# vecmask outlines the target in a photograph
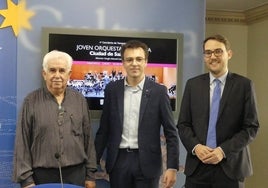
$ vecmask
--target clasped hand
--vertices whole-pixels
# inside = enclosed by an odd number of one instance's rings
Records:
[[[195,149],[195,153],[198,158],[205,164],[218,164],[224,157],[224,155],[222,149],[218,147],[214,149],[204,145],[198,144]]]

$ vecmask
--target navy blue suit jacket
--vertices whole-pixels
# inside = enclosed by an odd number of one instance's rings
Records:
[[[233,179],[243,180],[247,176],[252,175],[252,167],[249,149],[248,145],[256,136],[259,126],[257,115],[257,111],[255,99],[255,94],[252,82],[248,79],[239,75],[232,73],[228,73],[224,89],[220,103],[219,113],[216,127],[217,135],[217,145],[222,148],[226,156],[220,163],[220,164],[227,176]],[[210,92],[210,81],[209,74],[207,73],[191,79],[187,81],[183,97],[178,124],[180,138],[187,151],[187,154],[185,170],[185,175],[191,175],[195,170],[201,161],[194,155],[192,153],[193,148],[200,143],[206,146],[206,140],[209,120]]]
[[[179,169],[179,154],[178,133],[174,121],[169,98],[167,94],[167,90],[165,86],[155,83],[147,78],[146,77],[142,94],[140,109],[138,131],[138,137],[139,157],[142,171],[146,177],[153,178],[162,175],[162,157],[160,139],[160,129],[162,125],[165,134],[167,150],[167,168]],[[121,80],[109,83],[106,88],[105,91],[104,107],[100,122],[100,126],[96,134],[95,143],[98,163],[102,156],[105,148],[107,148],[106,169],[108,173],[110,173],[116,161],[120,145],[123,127],[124,101],[124,80]]]

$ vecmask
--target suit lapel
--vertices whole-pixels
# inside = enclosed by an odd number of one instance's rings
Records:
[[[204,112],[207,114],[205,115],[207,123],[209,120],[210,104],[210,81],[209,74],[205,74],[204,78],[203,76],[203,81],[201,87],[200,100],[202,97],[204,104],[203,102]]]
[[[144,86],[143,88],[141,101],[140,108],[139,120],[139,124],[140,124],[144,114],[146,107],[146,106],[151,95],[151,85],[148,79],[146,77],[145,79]]]
[[[224,89],[220,103],[220,106],[218,118],[219,118],[222,113],[225,106],[227,102],[229,94],[230,94],[233,84],[232,78],[232,74],[230,73],[228,73],[226,80],[226,82],[224,88]]]
[[[120,79],[120,84],[119,84],[117,89],[116,87],[115,93],[116,91],[117,100],[118,102],[117,101],[119,116],[120,116],[121,124],[123,127],[123,122],[124,106],[124,86],[125,88],[124,83],[124,79],[123,79],[121,81]]]

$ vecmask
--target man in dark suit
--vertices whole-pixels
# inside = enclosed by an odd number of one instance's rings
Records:
[[[167,168],[163,180],[166,187],[171,187],[175,184],[176,178],[176,174],[179,164],[179,154],[178,135],[173,117],[169,98],[167,94],[167,88],[146,78],[144,71],[148,60],[148,49],[147,45],[139,41],[133,40],[122,46],[121,51],[122,62],[127,75],[125,79],[109,83],[105,90],[104,107],[100,122],[100,126],[96,134],[95,142],[98,164],[106,146],[107,150],[106,169],[109,174],[111,187],[114,188],[157,188],[159,185],[159,179],[162,173],[162,159],[160,137],[160,131],[162,126],[165,134],[167,151]]]
[[[179,133],[181,140],[187,151],[187,156],[185,169],[186,179],[186,188],[244,188],[244,178],[252,174],[252,167],[249,148],[249,143],[251,143],[256,136],[259,126],[255,98],[255,94],[252,81],[240,75],[228,71],[228,61],[232,56],[232,52],[230,48],[230,44],[226,38],[220,35],[216,35],[206,38],[203,44],[204,56],[204,60],[209,72],[191,79],[186,84],[182,102],[178,124]],[[215,87],[214,79],[220,80],[221,97],[214,129],[216,134],[215,139],[215,146],[210,146],[208,143],[211,139],[209,131],[210,108],[212,101],[212,94]]]

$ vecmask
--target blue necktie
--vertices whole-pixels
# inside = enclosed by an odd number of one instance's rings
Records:
[[[216,79],[214,79],[214,82],[216,82],[216,85],[214,89],[212,99],[210,113],[209,121],[209,125],[208,129],[206,145],[212,148],[216,148],[217,147],[216,136],[216,126],[218,115],[219,108],[221,96],[221,91],[220,82],[221,84],[220,80]]]

